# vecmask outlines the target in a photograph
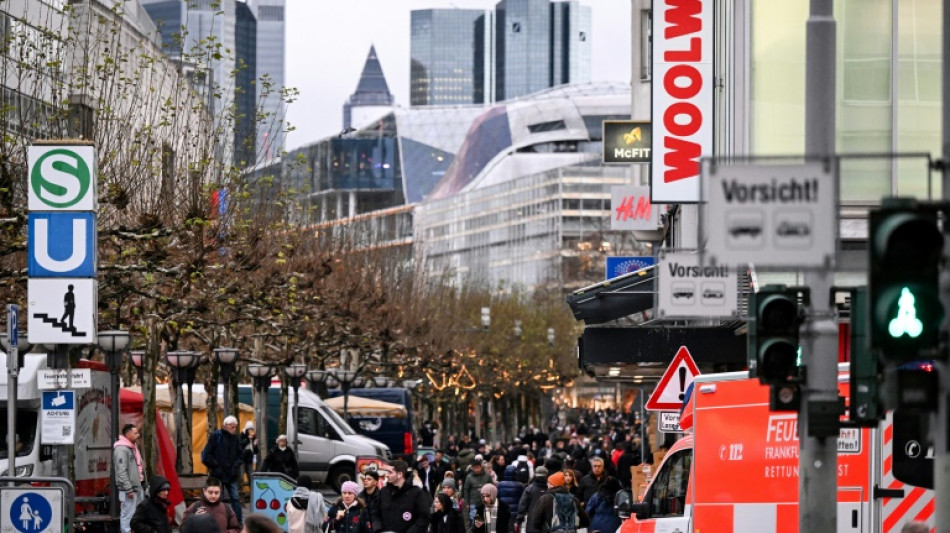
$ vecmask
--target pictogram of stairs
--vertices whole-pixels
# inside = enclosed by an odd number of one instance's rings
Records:
[[[78,331],[74,326],[69,326],[64,322],[62,322],[55,318],[51,317],[45,313],[34,313],[33,317],[41,320],[45,323],[51,324],[55,327],[60,329],[65,332],[69,333],[74,337],[83,337],[87,336],[87,333]]]

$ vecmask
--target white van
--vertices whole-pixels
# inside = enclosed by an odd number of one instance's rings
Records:
[[[354,430],[316,394],[306,389],[299,389],[298,424],[295,424],[292,416],[294,403],[294,390],[288,390],[287,419],[287,435],[292,438],[295,425],[299,428],[297,437],[299,442],[298,455],[300,473],[309,475],[314,481],[325,482],[338,492],[346,475],[352,480],[356,480],[355,469],[357,456],[374,456],[389,460],[392,456],[390,448],[382,443],[359,434]],[[278,419],[280,411],[280,386],[273,386],[268,390],[267,421],[267,451],[272,448],[278,433]],[[238,387],[240,402],[253,405],[251,386],[242,386]]]

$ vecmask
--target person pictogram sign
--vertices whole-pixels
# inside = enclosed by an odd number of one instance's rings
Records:
[[[681,346],[661,378],[645,406],[646,410],[659,411],[677,411],[681,408],[687,388],[700,373],[687,347]]]

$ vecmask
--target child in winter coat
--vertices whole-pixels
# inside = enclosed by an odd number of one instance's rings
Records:
[[[342,484],[340,500],[331,508],[327,519],[329,523],[329,530],[338,533],[373,533],[371,520],[365,505],[357,496],[360,491],[359,485],[352,481],[347,481]]]

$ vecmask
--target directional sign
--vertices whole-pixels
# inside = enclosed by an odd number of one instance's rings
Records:
[[[658,311],[660,316],[679,317],[720,317],[736,315],[738,307],[737,297],[738,283],[736,269],[730,266],[720,265],[700,265],[699,254],[684,252],[676,253],[660,253],[658,269]]]
[[[31,342],[39,344],[93,344],[96,338],[97,280],[88,278],[30,278],[28,282],[28,329]]]
[[[28,214],[28,277],[95,277],[97,269],[97,232],[96,215],[92,213],[68,213],[43,212]]]
[[[9,346],[12,348],[18,348],[18,306],[15,304],[7,304],[7,331]]]
[[[56,146],[39,145],[28,147],[28,210],[33,211],[93,211],[97,210],[96,164],[93,146],[72,145],[66,146]]]
[[[708,257],[713,264],[772,266],[827,267],[834,263],[838,230],[836,181],[833,169],[821,163],[808,163],[796,165],[745,165],[706,161],[703,166],[707,205],[704,227],[706,235]]]
[[[61,369],[59,370],[39,370],[37,374],[37,385],[40,390],[51,390],[68,388],[73,389],[92,388],[92,376],[91,369]]]
[[[650,398],[645,405],[646,410],[659,411],[680,411],[687,388],[700,373],[686,346],[681,346],[667,369],[661,378]]]
[[[41,414],[41,444],[71,445],[75,443],[76,415],[75,392],[70,390],[42,391]]]
[[[64,516],[63,489],[58,487],[35,487],[23,488],[3,487],[0,491],[0,533],[59,533],[63,531]]]

